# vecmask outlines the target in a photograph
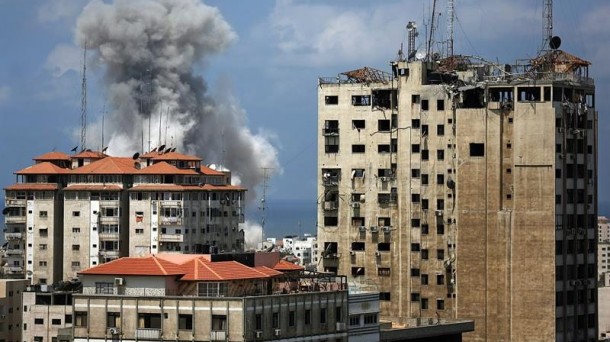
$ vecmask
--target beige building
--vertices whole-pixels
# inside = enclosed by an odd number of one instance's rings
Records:
[[[86,151],[71,156],[58,152],[53,152],[34,158],[35,164],[16,172],[18,182],[5,188],[6,207],[5,214],[7,249],[4,256],[6,262],[2,270],[9,277],[30,279],[35,283],[45,284],[75,278],[79,271],[124,256],[133,256],[163,252],[186,253],[204,253],[243,250],[244,236],[240,226],[244,221],[244,188],[232,185],[230,171],[205,166],[198,157],[177,153],[168,148],[162,152],[152,152],[128,158],[111,156],[98,152]]]
[[[230,255],[204,256],[200,255],[180,256],[162,254],[138,258],[123,258],[81,272],[84,293],[74,296],[73,341],[140,340],[183,341],[320,341],[324,340],[347,341],[348,333],[347,319],[349,310],[347,289],[344,277],[301,273],[302,267],[279,260],[279,252],[247,257],[251,266],[232,260]],[[378,336],[379,326],[375,318],[375,324]]]
[[[0,341],[9,342],[18,342],[22,341],[22,317],[22,293],[26,291],[26,287],[30,284],[30,280],[8,279],[0,279]]]
[[[554,50],[519,65],[500,65],[460,56],[434,60],[396,60],[390,73],[368,68],[346,72],[331,78],[320,78],[318,86],[318,235],[321,257],[320,270],[347,275],[350,286],[381,292],[381,318],[415,326],[424,318],[475,320],[475,331],[464,336],[469,341],[529,340],[586,341],[597,337],[596,287],[597,121],[593,80],[588,77],[588,62],[559,50]]]
[[[80,282],[61,282],[55,287],[48,285],[39,285],[27,286],[23,294],[23,308],[21,317],[23,326],[23,341],[33,341],[37,342],[50,341],[55,341],[58,336],[61,329],[70,328],[72,325],[72,295],[81,291]]]

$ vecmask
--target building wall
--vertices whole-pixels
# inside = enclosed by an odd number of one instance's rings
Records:
[[[72,320],[72,306],[71,299],[72,293],[34,292],[28,291],[23,293],[23,341],[52,341],[53,338],[58,336],[59,329],[70,327]],[[39,298],[37,303],[37,297],[44,297],[44,301]],[[43,302],[48,304],[42,304]]]
[[[17,342],[22,340],[22,295],[26,288],[26,286],[30,284],[30,280],[18,280],[0,279],[0,339],[9,342],[13,341]]]

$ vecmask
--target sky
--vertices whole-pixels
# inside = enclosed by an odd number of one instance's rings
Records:
[[[262,166],[271,168],[265,194],[269,203],[287,201],[316,203],[317,98],[317,78],[367,66],[389,71],[389,62],[395,59],[402,43],[406,47],[406,22],[416,21],[422,32],[415,45],[422,46],[431,5],[429,0],[388,0],[380,1],[346,0],[325,1],[319,0],[204,0],[204,5],[216,8],[221,20],[228,24],[227,44],[193,62],[193,74],[204,79],[207,99],[230,106],[250,139],[265,146],[255,151],[255,159],[270,161]],[[36,1],[0,0],[0,42],[3,47],[0,57],[0,185],[5,186],[16,181],[13,172],[31,164],[31,158],[52,150],[68,152],[80,142],[80,118],[82,51],[79,47],[77,23],[89,1],[75,0]],[[535,57],[542,41],[542,0],[455,0],[456,10],[454,50],[456,54],[479,55],[487,60],[508,63]],[[610,143],[610,96],[610,64],[606,62],[610,53],[610,3],[606,0],[556,1],[553,10],[554,20],[553,33],[562,37],[561,49],[592,62],[590,73],[596,81],[596,107],[599,112],[599,190],[600,214],[610,215],[610,159],[606,150]],[[112,111],[112,101],[108,99],[108,74],[93,50],[88,59],[88,119],[91,130],[98,129],[103,112]],[[446,1],[438,0],[437,41],[442,41],[446,31]],[[222,163],[220,151],[209,151],[199,150],[206,163]],[[258,184],[249,194],[257,199],[262,196],[261,170],[251,170],[259,176],[252,181]],[[87,133],[96,144],[101,137],[98,131]]]

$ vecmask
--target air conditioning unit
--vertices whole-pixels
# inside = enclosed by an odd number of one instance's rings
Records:
[[[263,331],[257,331],[256,330],[255,335],[257,339],[261,339],[263,336]]]
[[[366,230],[366,226],[359,226],[359,228],[358,228],[360,232],[365,232]]]
[[[389,179],[389,177],[380,177],[380,180],[383,182],[387,182]]]
[[[281,336],[281,329],[275,329],[274,332],[274,336]]]
[[[376,226],[371,226],[370,228],[371,232],[376,233],[378,232],[378,227]]]
[[[360,203],[358,202],[355,202],[351,203],[352,208],[360,208]]]
[[[115,278],[114,280],[114,284],[118,286],[122,286],[126,283],[125,282],[124,278]]]
[[[351,254],[352,256],[356,254],[355,251],[351,250],[350,252],[350,256]]]
[[[380,257],[381,255],[382,254],[378,251],[376,251],[375,254],[376,257]]]
[[[436,216],[443,216],[443,210],[436,210],[435,212]]]
[[[115,327],[111,327],[113,328],[108,328],[108,334],[115,335],[121,334],[120,333],[120,329]]]
[[[383,232],[387,234],[388,233],[390,233],[391,229],[391,227],[389,226],[384,226],[380,228],[384,231]]]

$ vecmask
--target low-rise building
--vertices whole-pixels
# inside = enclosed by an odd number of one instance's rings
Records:
[[[30,283],[30,280],[7,279],[0,279],[0,341],[10,342],[13,341],[22,341],[21,311],[22,303],[22,293]]]

